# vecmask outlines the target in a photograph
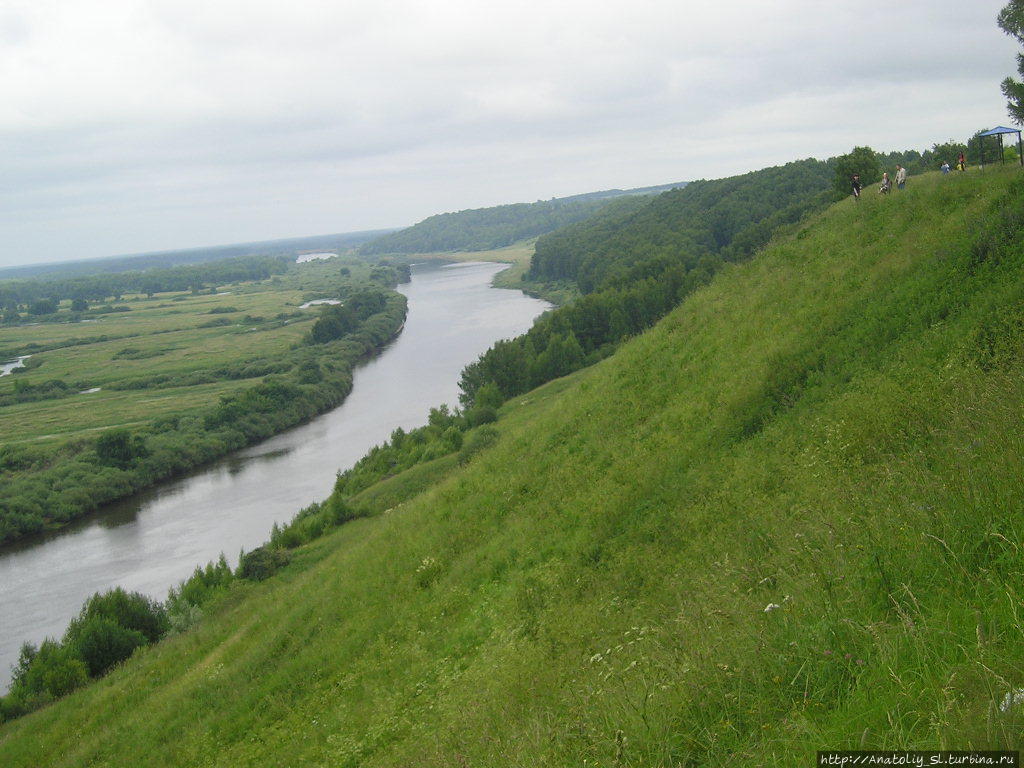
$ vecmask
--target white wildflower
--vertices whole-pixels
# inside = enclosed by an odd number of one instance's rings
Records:
[[[769,613],[773,611],[781,608],[781,605],[774,603],[770,603],[762,610],[766,613]]]
[[[1024,688],[1018,688],[1006,694],[1000,705],[1000,711],[1006,713],[1024,704]]]

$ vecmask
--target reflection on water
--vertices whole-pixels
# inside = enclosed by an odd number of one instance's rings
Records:
[[[409,315],[403,332],[381,354],[355,371],[353,391],[339,409],[228,457],[211,466],[109,507],[104,513],[44,537],[7,548],[0,555],[0,689],[7,685],[7,671],[15,662],[21,641],[60,635],[89,594],[118,585],[163,599],[169,587],[188,576],[196,566],[217,558],[222,551],[235,560],[240,548],[250,549],[267,540],[272,523],[290,520],[298,510],[329,495],[338,470],[348,467],[397,428],[409,429],[425,423],[428,408],[444,403],[456,406],[460,370],[497,340],[521,334],[548,305],[516,291],[490,288],[490,281],[503,266],[486,263],[443,266],[428,264],[414,266],[411,282],[399,288],[409,299]]]

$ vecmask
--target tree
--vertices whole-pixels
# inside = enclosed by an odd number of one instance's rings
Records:
[[[148,453],[143,438],[139,436],[134,436],[125,429],[112,429],[104,432],[96,441],[96,452],[100,462],[106,465],[122,468],[126,468],[132,464],[135,459],[145,457]]]
[[[55,313],[58,309],[57,304],[53,299],[46,298],[42,298],[30,304],[27,312],[31,315],[42,315]]]
[[[474,399],[474,405],[480,407],[496,409],[500,407],[505,399],[497,384],[493,381],[489,381],[477,390]]]
[[[1009,4],[1001,10],[997,18],[997,23],[1004,32],[1014,38],[1020,43],[1024,45],[1024,0],[1012,0]],[[1024,83],[1008,77],[1002,82],[1002,91],[1008,99],[1008,111],[1013,121],[1019,125],[1024,125]],[[1024,76],[1024,54],[1017,53],[1018,73]]]
[[[122,588],[118,587],[103,593],[96,593],[86,601],[78,617],[70,623],[65,634],[65,644],[74,645],[86,626],[94,619],[103,619],[113,623],[127,630],[139,633],[145,641],[154,642],[158,640],[166,633],[168,626],[166,611],[162,604],[138,592],[127,592]]]
[[[882,169],[878,156],[870,147],[854,147],[850,153],[837,157],[835,161],[835,177],[833,186],[838,198],[844,197],[851,192],[851,178],[855,173],[860,175],[861,183],[866,186],[881,180]]]

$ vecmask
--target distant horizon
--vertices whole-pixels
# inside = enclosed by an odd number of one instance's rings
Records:
[[[343,237],[394,232],[414,226],[425,219],[421,219],[415,222],[401,226],[349,230],[334,232],[215,243],[127,252],[67,259],[63,258],[32,262],[0,264],[0,279],[10,279],[3,277],[4,273],[35,268],[57,268],[66,265],[153,256],[251,246],[267,245],[320,238]],[[635,187],[607,187],[587,192],[576,193],[548,200],[558,200],[617,191],[625,192],[689,184],[691,181],[674,181]],[[499,203],[495,206],[483,206],[489,208],[504,205],[530,204],[543,201],[539,199],[534,201],[520,201]],[[426,217],[469,210],[476,210],[472,208],[463,208],[456,210],[435,212]]]
[[[1001,82],[1015,71],[1019,45],[995,23],[1005,0],[915,0],[878,4],[822,4],[813,0],[730,0],[695,6],[660,0],[493,4],[485,9],[464,0],[358,5],[310,0],[244,6],[129,0],[37,1],[8,3],[0,13],[0,92],[5,108],[0,114],[0,266],[23,266],[295,237],[297,232],[348,232],[399,228],[440,212],[493,207],[514,200],[549,200],[604,187],[637,188],[668,178],[723,178],[801,158],[837,156],[864,145],[885,151],[928,147],[1008,120]]]
[[[129,259],[139,257],[167,255],[197,251],[214,250],[238,247],[280,243],[321,238],[350,236],[382,232],[396,231],[405,227],[370,229],[296,236],[276,237],[254,240],[247,240],[181,247],[161,248],[152,250],[118,253],[103,255],[29,263],[16,263],[0,266],[0,273],[21,268],[45,267],[57,267],[68,264],[77,264],[83,262],[96,262],[108,260]]]

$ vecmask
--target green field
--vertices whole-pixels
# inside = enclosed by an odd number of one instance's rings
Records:
[[[1024,709],[1013,693],[1024,686],[1024,411],[1024,180],[1009,171],[914,178],[904,193],[841,202],[745,264],[728,266],[664,320],[601,363],[510,401],[502,408],[498,443],[462,467],[424,464],[375,493],[385,513],[355,521],[292,552],[292,564],[264,583],[236,581],[193,629],[149,648],[105,678],[44,709],[0,727],[0,763],[11,766],[645,766],[810,765],[823,748],[1022,748]],[[421,491],[432,472],[441,480]]]
[[[158,294],[152,298],[135,296],[117,304],[130,310],[108,313],[86,322],[56,322],[0,327],[0,349],[31,355],[28,370],[0,378],[0,396],[13,392],[17,381],[34,384],[57,378],[77,385],[77,390],[100,388],[99,392],[37,402],[14,404],[3,408],[4,443],[74,437],[79,432],[110,425],[142,422],[173,412],[186,412],[200,405],[216,403],[221,395],[247,385],[244,379],[162,390],[121,390],[111,389],[134,379],[162,374],[174,376],[283,353],[300,341],[320,312],[317,306],[299,311],[307,296],[319,295],[318,288],[338,283],[336,263],[312,262],[295,266],[295,273],[275,280],[224,287],[216,295]],[[370,266],[351,259],[346,265],[367,275]],[[210,327],[211,320],[226,323]]]
[[[183,292],[123,296],[109,304],[95,302],[84,311],[72,312],[66,300],[56,312],[35,317],[29,312],[0,326],[0,348],[4,360],[27,354],[26,367],[0,378],[0,416],[3,426],[0,448],[0,543],[64,523],[117,499],[301,422],[340,403],[351,387],[351,367],[397,332],[405,315],[405,299],[390,290],[399,276],[395,269],[348,257],[289,265],[284,273],[269,278]],[[315,341],[311,333],[322,324],[323,306],[302,306],[311,300],[344,297],[346,306],[332,308],[347,313],[360,296],[376,296],[378,305],[345,321],[351,327]]]

